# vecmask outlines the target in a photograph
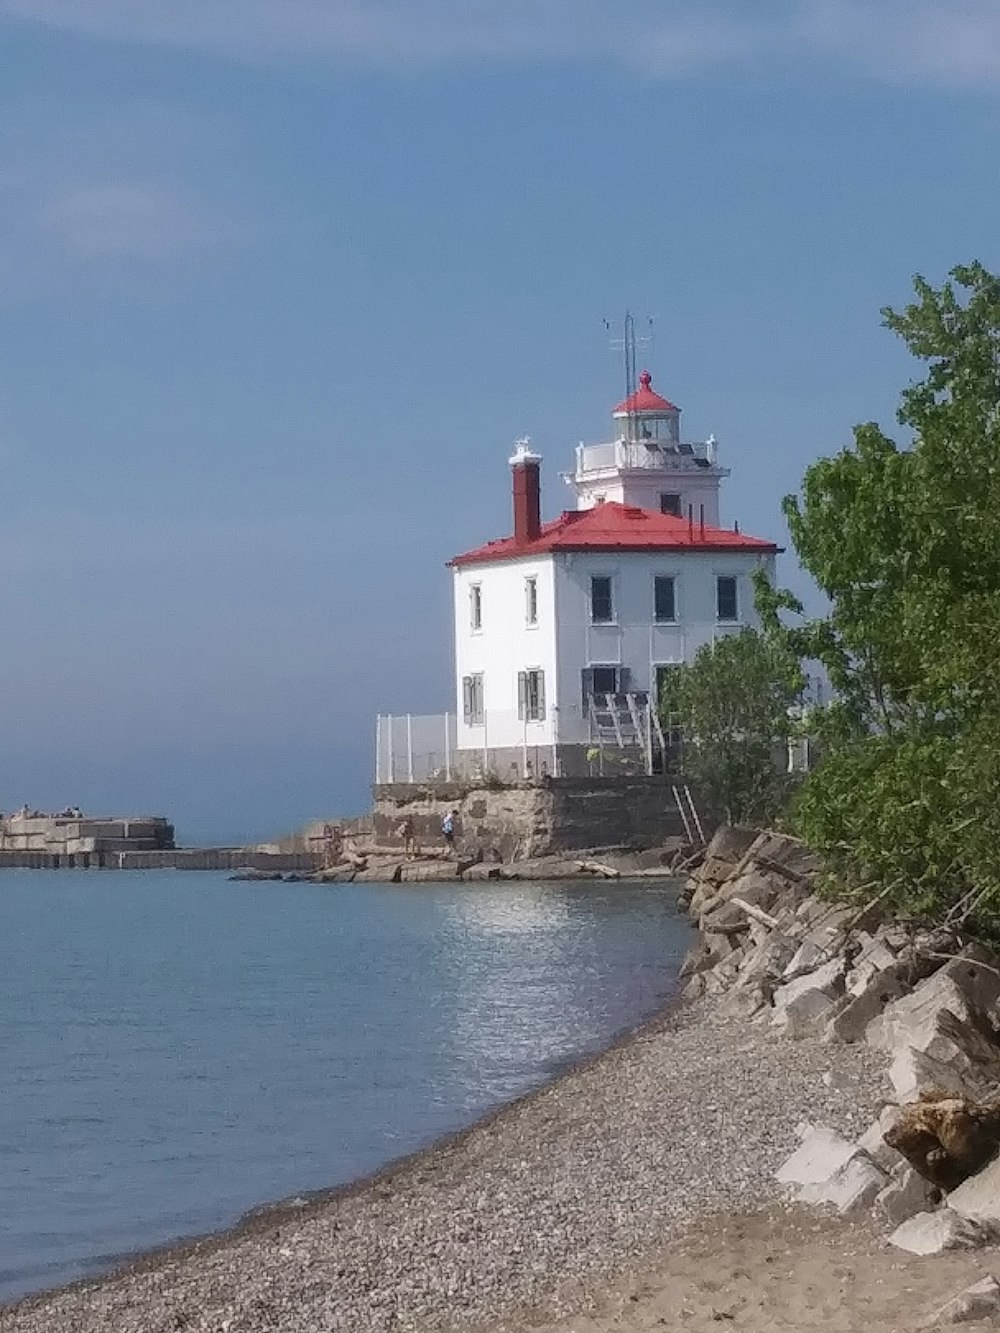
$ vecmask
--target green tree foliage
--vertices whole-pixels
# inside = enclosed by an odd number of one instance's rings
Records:
[[[831,602],[828,616],[785,632],[790,649],[825,664],[837,697],[821,721],[826,755],[798,798],[797,825],[838,876],[859,894],[880,888],[902,909],[934,915],[974,898],[982,904],[1000,905],[1000,278],[974,264],[955,269],[940,290],[917,278],[915,301],[901,312],[883,311],[885,322],[927,366],[924,377],[903,392],[898,417],[912,438],[902,448],[872,423],[856,428],[854,446],[807,469],[800,497],[787,497],[784,507],[799,558]],[[771,631],[778,634],[776,606],[767,617]]]
[[[783,642],[748,629],[702,648],[691,665],[678,666],[666,680],[660,705],[664,726],[683,735],[683,771],[714,811],[733,822],[763,822],[773,819],[786,803],[789,791],[785,746],[795,724],[791,711],[801,699],[804,681],[798,664]]]

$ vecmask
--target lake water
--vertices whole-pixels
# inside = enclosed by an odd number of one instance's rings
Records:
[[[4,1017],[0,1030],[0,1301],[97,1271],[126,1253],[227,1225],[256,1204],[347,1181],[426,1144],[544,1081],[564,1062],[592,1051],[657,1008],[672,992],[690,931],[675,910],[672,887],[596,885],[336,886],[231,883],[221,874],[1,871],[0,876],[0,971]]]

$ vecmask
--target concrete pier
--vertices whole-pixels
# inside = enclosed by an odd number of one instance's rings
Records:
[[[276,873],[299,872],[308,873],[322,867],[321,853],[303,852],[274,853],[238,848],[174,848],[155,851],[98,851],[60,852],[23,849],[0,849],[0,868],[49,869],[111,869],[132,870],[165,869],[208,871],[230,871],[242,869]]]

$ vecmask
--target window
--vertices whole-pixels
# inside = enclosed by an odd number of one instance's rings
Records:
[[[466,725],[484,725],[484,678],[482,672],[463,677],[463,718]]]
[[[615,665],[595,665],[584,669],[582,673],[582,694],[585,715],[588,710],[592,696],[613,695],[627,693],[629,689],[629,669]]]
[[[482,630],[482,589],[480,584],[473,584],[470,588],[470,624],[473,632]]]
[[[538,669],[530,669],[518,673],[518,720],[534,722],[544,721],[545,715],[544,671]]]
[[[592,576],[591,581],[591,620],[593,624],[613,623],[612,579],[607,576]]]
[[[654,620],[659,623],[674,622],[676,618],[675,580],[673,576],[654,576]]]
[[[538,602],[537,577],[530,577],[525,580],[525,617],[527,626],[536,625],[538,621]]]
[[[717,617],[719,621],[738,621],[738,613],[737,578],[732,576],[717,576]]]
[[[681,498],[680,494],[668,493],[660,493],[660,513],[678,517],[682,517],[682,513]]]

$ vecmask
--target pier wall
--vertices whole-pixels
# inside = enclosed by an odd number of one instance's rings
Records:
[[[204,871],[226,871],[249,869],[264,872],[310,872],[322,866],[322,854],[313,852],[272,853],[238,848],[182,848],[158,850],[59,852],[7,849],[0,849],[0,868],[53,869],[111,869],[134,870],[161,869]]]
[[[462,848],[496,849],[505,861],[604,846],[652,847],[686,833],[669,784],[661,777],[638,776],[629,778],[566,777],[504,786],[469,783],[385,784],[374,787],[374,838],[381,845],[394,845],[401,820],[410,815],[419,841],[426,847],[441,844],[441,818],[450,810],[458,810],[457,833]],[[715,826],[702,815],[708,834]]]

